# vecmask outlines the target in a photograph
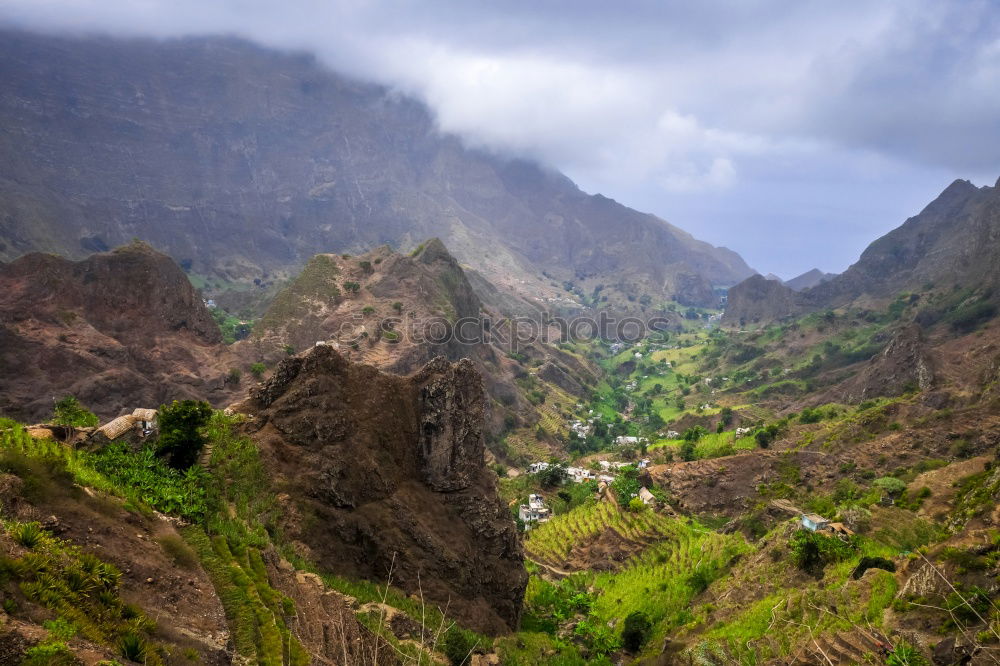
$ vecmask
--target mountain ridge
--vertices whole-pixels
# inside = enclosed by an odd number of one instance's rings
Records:
[[[455,255],[498,285],[512,287],[536,300],[563,295],[568,284],[588,292],[600,283],[615,301],[627,306],[638,295],[696,306],[717,303],[714,286],[733,284],[752,272],[734,251],[716,248],[649,214],[637,212],[601,195],[585,195],[566,176],[527,161],[507,160],[464,147],[456,137],[439,134],[428,110],[420,103],[381,88],[341,77],[305,56],[267,50],[234,38],[193,38],[155,42],[40,36],[6,29],[0,50],[0,74],[8,84],[0,95],[0,120],[15,130],[0,135],[0,150],[18,157],[0,170],[0,258],[35,250],[55,251],[77,257],[141,237],[195,272],[242,283],[292,274],[317,252],[360,252],[387,243],[406,250],[424,238],[440,236]]]

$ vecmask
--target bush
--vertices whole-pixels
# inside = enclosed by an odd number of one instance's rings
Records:
[[[69,395],[64,397],[55,403],[53,419],[53,424],[75,427],[96,427],[98,424],[98,417],[93,413],[88,410],[73,396]]]
[[[255,362],[250,367],[250,371],[258,380],[261,379],[266,370],[265,364],[260,362]]]
[[[212,414],[211,408],[207,402],[191,400],[175,401],[169,406],[164,405],[160,407],[158,420],[160,428],[159,449],[161,454],[165,454],[171,467],[181,470],[189,468],[196,462],[205,442],[205,437],[200,431],[208,422]]]
[[[39,523],[35,522],[29,522],[27,523],[19,523],[13,529],[11,535],[14,541],[25,548],[32,549],[41,543],[44,533]]]
[[[403,307],[403,303],[398,301],[392,303],[391,307],[397,312],[397,314],[402,312]]]
[[[460,666],[471,663],[471,655],[478,645],[479,641],[477,637],[473,632],[462,629],[456,626],[452,626],[445,634],[442,643],[442,650],[452,666]]]
[[[644,502],[638,497],[633,497],[628,503],[628,510],[634,513],[638,513],[644,510],[646,506]]]
[[[345,291],[352,294],[357,294],[360,289],[360,283],[353,281],[346,281],[343,285]]]
[[[648,616],[643,611],[634,611],[625,618],[623,625],[622,636],[623,647],[629,652],[634,654],[639,651],[648,638],[652,625]]]
[[[828,536],[804,529],[800,529],[795,532],[790,541],[791,556],[794,563],[797,567],[805,571],[817,571],[827,564],[845,559],[851,554],[852,546],[836,537]]]
[[[873,482],[873,486],[881,490],[890,496],[897,496],[906,490],[906,484],[898,478],[892,477],[882,477],[877,479]]]

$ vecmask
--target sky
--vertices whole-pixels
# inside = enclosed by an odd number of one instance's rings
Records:
[[[333,69],[414,95],[430,106],[442,131],[458,134],[470,146],[536,159],[563,171],[585,190],[655,214],[709,242],[736,250],[757,270],[789,278],[814,267],[837,273],[846,268],[871,241],[915,215],[956,177],[992,187],[1000,174],[1000,0],[781,0],[617,0],[517,0],[486,2],[459,0],[0,0],[0,21],[37,30],[159,37],[235,34],[273,47],[311,51]]]

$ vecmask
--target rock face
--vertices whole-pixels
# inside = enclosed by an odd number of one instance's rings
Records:
[[[843,273],[791,297],[780,290],[764,292],[757,283],[756,276],[730,289],[725,320],[731,323],[741,320],[765,322],[800,313],[842,306],[861,298],[889,300],[905,291],[921,293],[931,286],[943,289],[954,287],[989,289],[1000,287],[1000,265],[995,261],[1000,245],[1000,185],[977,187],[964,180],[956,180],[921,212],[870,245],[856,262]]]
[[[198,398],[220,403],[230,399],[235,389],[224,382],[229,358],[217,325],[180,268],[168,257],[141,243],[134,244],[76,262],[51,255],[29,254],[9,264],[0,264],[0,413],[30,421],[51,414],[53,397],[72,393],[102,417],[139,406],[153,407],[173,399]]]
[[[917,324],[910,324],[897,331],[884,349],[872,358],[862,370],[838,389],[842,400],[851,403],[882,396],[891,397],[913,390],[929,391],[933,388],[934,374],[934,365],[924,343],[921,327]]]
[[[496,495],[496,476],[484,465],[485,394],[482,381],[471,362],[436,360],[408,378],[384,374],[370,366],[351,364],[330,347],[323,346],[283,362],[270,380],[237,408],[253,415],[249,428],[270,462],[279,484],[289,494],[287,534],[325,570],[390,583],[442,606],[469,626],[494,634],[516,628],[527,579],[513,517]]]
[[[656,301],[675,299],[685,304],[713,305],[712,285],[732,285],[752,273],[736,253],[700,241],[658,218],[632,210],[608,198],[584,194],[565,176],[522,161],[509,161],[463,147],[458,138],[440,135],[427,109],[412,99],[335,75],[304,55],[279,53],[229,38],[156,41],[61,38],[5,31],[0,36],[0,127],[0,152],[11,157],[0,165],[0,260],[37,250],[80,256],[141,237],[195,271],[248,282],[296,271],[317,252],[362,252],[386,243],[408,249],[424,238],[440,236],[457,257],[499,285],[515,286],[529,294],[567,295],[552,283],[571,282],[588,294],[599,283],[612,298],[648,294]]]

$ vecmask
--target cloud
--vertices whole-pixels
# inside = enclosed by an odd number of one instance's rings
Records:
[[[570,5],[549,0],[473,3],[457,0],[90,0],[4,0],[0,19],[37,29],[166,37],[230,32],[276,47],[310,50],[337,70],[379,82],[426,101],[442,130],[459,134],[471,145],[538,158],[563,170],[590,191],[601,191],[664,216],[695,233],[745,252],[763,270],[792,272],[829,256],[832,247],[841,265],[862,248],[836,229],[857,223],[835,215],[896,215],[870,223],[870,238],[915,212],[916,187],[926,201],[954,177],[995,178],[1000,160],[1000,22],[995,0],[889,0],[885,2],[794,0],[676,2],[579,0]],[[807,249],[808,235],[784,230],[801,243],[782,258],[750,248],[787,214],[790,188],[794,188],[799,227],[811,221],[822,251]],[[849,199],[858,205],[849,211],[835,203]]]

